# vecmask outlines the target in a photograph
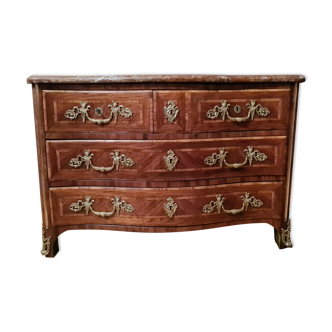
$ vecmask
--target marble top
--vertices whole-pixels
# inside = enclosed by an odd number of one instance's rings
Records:
[[[301,75],[115,75],[93,76],[49,76],[33,75],[27,78],[27,84],[40,83],[167,83],[165,82],[174,83],[183,83],[187,82],[194,83],[252,83],[275,82],[305,82],[305,77]]]

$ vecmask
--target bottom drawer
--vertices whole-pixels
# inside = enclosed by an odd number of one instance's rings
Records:
[[[243,183],[200,187],[178,188],[115,188],[93,187],[67,187],[50,189],[52,226],[87,224],[104,224],[142,226],[187,226],[209,224],[240,220],[267,219],[281,219],[283,207],[283,182],[258,182],[256,183]]]

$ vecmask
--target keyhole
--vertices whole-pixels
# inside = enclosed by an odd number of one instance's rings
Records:
[[[237,104],[234,108],[234,112],[237,114],[239,114],[241,111],[241,107],[238,105]]]
[[[172,159],[169,159],[170,163],[172,163]]]
[[[173,209],[171,208],[173,207],[169,206],[170,211]]]

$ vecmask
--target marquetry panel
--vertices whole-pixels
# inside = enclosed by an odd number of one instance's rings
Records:
[[[45,90],[43,93],[43,102],[45,126],[45,132],[52,133],[83,133],[96,132],[100,133],[115,132],[143,133],[152,132],[152,91],[73,91]],[[81,107],[81,101],[85,101],[90,105],[89,116],[93,119],[105,119],[109,118],[111,111],[109,107],[114,101],[125,108],[129,108],[132,112],[132,116],[126,118],[119,115],[117,121],[113,118],[109,123],[103,124],[95,124],[86,119],[85,123],[79,114],[76,119],[72,120],[66,117],[65,113],[75,107]],[[103,111],[102,115],[98,116],[94,110],[100,107]]]
[[[282,89],[246,90],[231,90],[209,91],[191,91],[190,96],[190,107],[189,116],[190,120],[189,129],[190,132],[206,132],[229,131],[258,130],[274,130],[287,129],[290,107],[290,103],[291,91],[289,87]],[[248,114],[248,109],[246,105],[252,100],[256,100],[256,105],[259,104],[263,107],[268,109],[270,113],[267,117],[261,117],[256,114],[253,119],[242,122],[233,122],[226,117],[224,122],[220,116],[215,119],[211,119],[207,117],[207,112],[217,106],[221,106],[221,100],[227,100],[227,104],[230,104],[228,113],[232,117],[240,117],[245,118]],[[237,104],[241,109],[240,113],[235,113],[234,108]]]
[[[141,226],[185,226],[209,224],[233,221],[272,218],[277,219],[281,217],[283,207],[282,200],[283,191],[281,182],[260,182],[256,183],[243,183],[203,187],[154,189],[150,188],[111,188],[89,187],[67,187],[50,189],[52,213],[52,226],[88,224],[107,224]],[[115,196],[120,196],[127,203],[132,205],[135,210],[130,213],[122,211],[110,217],[102,217],[94,215],[91,211],[86,215],[84,208],[79,212],[75,212],[69,209],[72,203],[76,203],[80,200],[85,201],[85,196],[90,196],[94,200],[93,207],[94,211],[112,211],[113,207],[111,200]],[[216,199],[216,195],[220,194],[225,197],[224,208],[229,209],[240,209],[243,203],[241,197],[246,191],[264,204],[259,207],[249,207],[248,210],[235,215],[222,212],[203,213],[203,207]],[[178,206],[176,213],[170,218],[165,214],[164,207],[168,197],[172,197]]]
[[[190,96],[188,92],[180,91],[153,91],[154,109],[154,133],[182,133],[186,132],[187,120],[187,114],[188,110],[187,103]],[[168,107],[168,103],[171,99],[174,102],[179,111],[176,119],[172,122],[168,121],[165,115],[164,111],[165,107]]]
[[[63,181],[96,180],[120,180],[143,181],[181,181],[259,175],[285,175],[286,149],[287,140],[285,136],[270,137],[247,137],[192,140],[153,140],[149,141],[143,140],[73,141],[47,141],[47,153],[48,175],[50,181]],[[107,167],[112,166],[113,162],[111,155],[116,150],[133,160],[135,164],[129,168],[121,164],[118,170],[114,169],[107,172],[102,172],[87,168],[84,163],[76,169],[69,165],[71,159],[84,154],[84,150],[89,150],[94,155],[92,159],[93,165]],[[227,163],[241,163],[245,161],[246,155],[244,151],[249,146],[267,156],[264,161],[253,161],[252,165],[246,164],[239,168],[231,168],[223,164],[222,169],[219,162],[212,166],[206,164],[205,159],[215,153],[219,153],[219,148],[224,148],[227,152]],[[176,165],[171,172],[166,168],[164,157],[171,148],[178,160]]]

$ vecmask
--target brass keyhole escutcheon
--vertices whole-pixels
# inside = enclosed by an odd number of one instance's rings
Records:
[[[165,107],[164,108],[164,112],[165,116],[170,123],[173,123],[175,121],[179,111],[178,107],[176,107],[175,103],[171,100],[169,100],[167,104],[169,106]]]
[[[178,206],[175,202],[173,198],[172,197],[168,197],[170,198],[167,198],[167,203],[164,203],[164,210],[167,216],[171,218],[173,218],[173,215],[176,213]]]
[[[241,106],[237,105],[234,107],[234,111],[236,114],[240,114],[241,112]]]
[[[172,150],[169,150],[166,156],[163,157],[166,168],[170,171],[172,171],[175,167],[178,161],[177,155],[176,157],[175,154]]]

